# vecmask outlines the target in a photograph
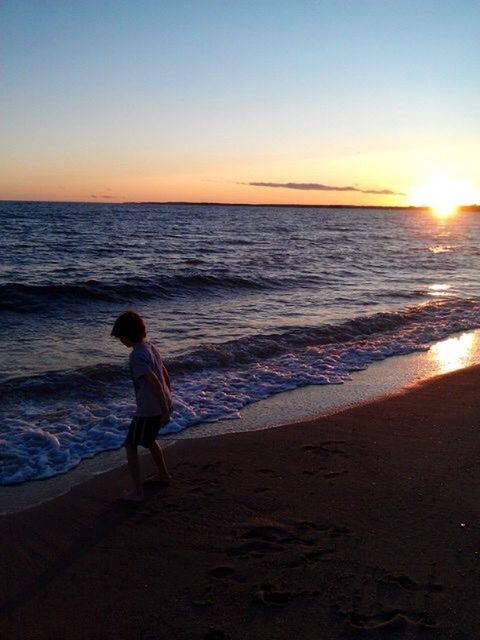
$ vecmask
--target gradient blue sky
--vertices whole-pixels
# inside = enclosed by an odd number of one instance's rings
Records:
[[[376,204],[405,204],[413,187],[438,176],[457,176],[480,187],[478,162],[480,97],[480,2],[475,0],[233,1],[51,1],[3,0],[0,5],[0,198],[75,200],[200,200],[256,202],[300,202]],[[389,191],[407,196],[369,193],[364,191]],[[250,182],[289,186],[252,186]],[[317,185],[306,190],[301,184]]]

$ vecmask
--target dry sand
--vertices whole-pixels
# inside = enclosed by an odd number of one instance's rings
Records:
[[[175,481],[169,489],[148,488],[146,504],[132,508],[115,501],[128,482],[125,469],[115,470],[76,487],[66,495],[32,509],[0,518],[2,581],[0,585],[0,638],[17,639],[249,639],[439,638],[462,640],[480,638],[480,584],[478,573],[480,558],[480,366],[432,379],[407,392],[308,422],[261,431],[182,441],[168,449],[167,456]]]

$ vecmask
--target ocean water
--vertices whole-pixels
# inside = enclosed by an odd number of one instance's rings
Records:
[[[435,341],[457,332],[480,327],[480,214],[464,212],[442,222],[427,211],[254,207],[186,206],[2,202],[0,210],[0,485],[14,484],[67,472],[84,459],[122,444],[135,403],[128,371],[128,350],[109,335],[115,317],[132,307],[145,317],[151,340],[160,347],[171,373],[175,396],[175,416],[162,433],[171,433],[227,418],[234,419],[245,405],[280,392],[311,384],[342,384],[353,373],[390,356],[425,350]]]

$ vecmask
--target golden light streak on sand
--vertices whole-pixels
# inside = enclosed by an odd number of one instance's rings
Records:
[[[450,338],[444,341],[437,343],[431,347],[430,352],[433,366],[437,374],[447,373],[453,371],[469,366],[471,358],[473,354],[475,344],[478,338],[474,333],[463,333],[462,335]]]

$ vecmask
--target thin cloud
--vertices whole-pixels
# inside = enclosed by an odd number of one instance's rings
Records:
[[[101,199],[110,199],[114,197],[111,195],[106,195],[102,194],[102,195],[91,194],[90,197],[96,199],[100,198]]]
[[[365,194],[386,195],[403,196],[407,194],[393,191],[389,189],[362,189],[355,186],[335,186],[318,183],[300,183],[290,182],[286,183],[264,182],[249,182],[247,183],[238,183],[246,185],[258,187],[281,188],[310,191],[329,191],[352,192],[356,192]]]

